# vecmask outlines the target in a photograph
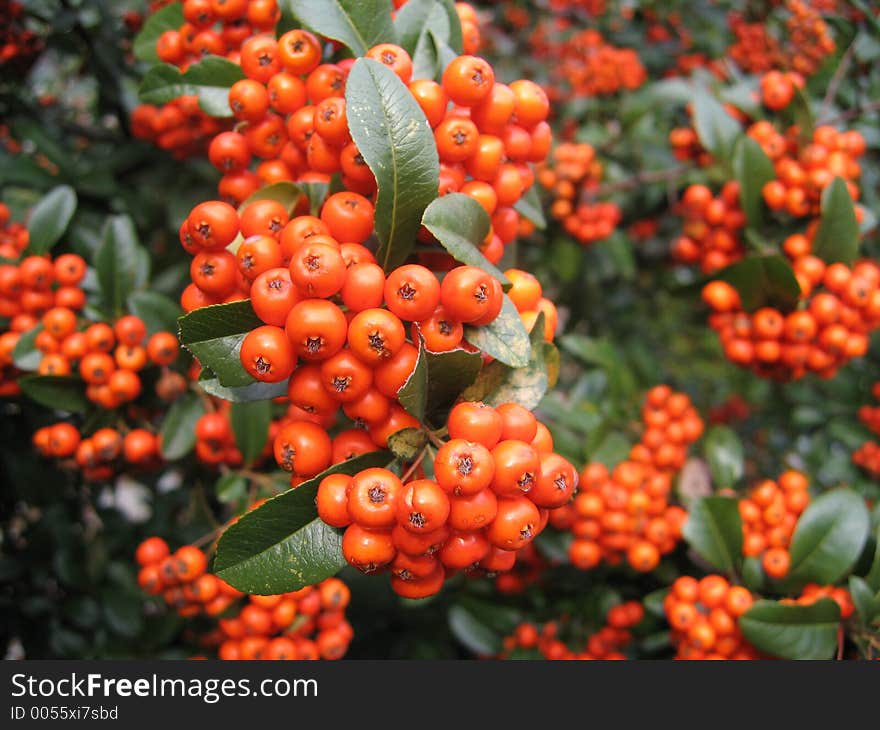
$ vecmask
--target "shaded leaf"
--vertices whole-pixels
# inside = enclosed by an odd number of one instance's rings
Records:
[[[199,419],[205,412],[203,400],[193,393],[185,393],[173,403],[163,421],[160,433],[161,439],[161,451],[164,458],[169,461],[174,461],[182,458],[192,451],[196,442],[195,428]]]
[[[840,617],[839,607],[832,599],[823,598],[810,605],[786,604],[765,600],[757,601],[739,620],[739,625],[746,639],[759,650],[774,656],[787,659],[813,660],[833,658],[837,648],[837,633]]]
[[[245,78],[244,74],[239,65],[219,56],[209,55],[189,67],[185,73],[181,73],[174,65],[162,64],[153,67],[146,75],[141,83],[138,93],[142,102],[161,105],[183,96],[198,96],[201,109],[207,114],[216,117],[231,117],[232,113],[228,101],[229,88],[236,82]]]
[[[701,144],[708,150],[717,161],[724,163],[729,163],[731,157],[734,144],[741,133],[740,125],[706,89],[698,89],[693,98],[693,123]]]
[[[513,206],[516,211],[525,218],[530,221],[540,230],[544,230],[547,225],[539,195],[536,186],[532,185]]]
[[[62,185],[52,189],[37,202],[30,214],[27,227],[29,236],[28,241],[27,252],[34,255],[41,255],[49,251],[61,238],[68,226],[76,210],[77,204],[77,197],[73,188],[67,185]]]
[[[730,284],[738,291],[744,309],[749,312],[764,306],[774,306],[784,311],[792,309],[796,304],[800,295],[800,288],[788,261],[781,256],[750,256],[721,270],[716,277]]]
[[[94,259],[96,274],[103,303],[113,318],[125,314],[126,300],[133,291],[149,279],[149,257],[139,243],[133,221],[127,215],[118,215],[109,218],[105,226],[101,244],[96,253]]]
[[[739,185],[739,196],[740,204],[746,216],[747,221],[750,226],[759,228],[764,222],[763,186],[776,177],[775,170],[772,162],[758,143],[748,135],[743,135],[734,148],[733,170]]]
[[[163,33],[169,30],[178,30],[185,22],[181,2],[173,2],[149,15],[141,30],[134,39],[132,48],[136,59],[153,63],[159,63],[159,58],[156,52],[156,42]]]
[[[723,488],[733,487],[742,478],[744,471],[744,454],[742,444],[737,434],[727,426],[717,425],[709,429],[704,441],[703,452],[709,466],[716,487]]]
[[[690,547],[694,550],[705,560],[720,571],[731,574],[735,571],[742,558],[743,528],[736,499],[725,497],[704,497],[694,501],[683,529],[683,535]]]
[[[154,291],[138,291],[129,295],[127,303],[129,312],[139,317],[145,324],[150,335],[162,331],[176,333],[177,329],[177,321],[183,312],[179,305],[166,296]]]
[[[416,428],[406,428],[392,434],[388,439],[388,448],[397,458],[403,461],[412,461],[419,455],[426,444],[428,440],[427,435],[422,429]]]
[[[841,177],[835,177],[831,184],[823,191],[821,206],[821,221],[813,241],[813,253],[828,264],[840,262],[850,265],[858,258],[859,240],[859,226],[856,220],[854,205],[845,182]]]
[[[271,400],[257,400],[248,402],[235,402],[230,409],[230,419],[237,447],[241,452],[245,466],[251,465],[261,453],[267,442],[271,417]]]
[[[90,408],[90,402],[85,395],[85,383],[79,378],[74,376],[32,375],[21,378],[18,382],[23,394],[38,403],[54,410],[72,412],[85,412]]]

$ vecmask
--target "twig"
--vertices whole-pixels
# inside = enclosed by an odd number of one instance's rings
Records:
[[[406,482],[416,471],[423,461],[426,455],[428,447],[426,445],[407,469],[401,477],[401,482]]]
[[[820,119],[824,117],[836,97],[840,86],[852,60],[855,50],[855,42],[853,41],[848,47],[842,56],[837,68],[834,73],[830,81],[818,115]]]

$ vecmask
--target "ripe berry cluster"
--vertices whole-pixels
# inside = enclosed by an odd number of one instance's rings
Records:
[[[452,409],[447,424],[449,439],[435,452],[432,480],[413,470],[417,478],[410,482],[383,468],[370,468],[351,476],[336,473],[322,480],[317,491],[318,514],[328,525],[345,529],[342,546],[346,561],[366,573],[390,569],[392,588],[400,595],[412,598],[425,597],[439,592],[445,579],[458,572],[478,570],[493,573],[511,570],[520,550],[545,528],[550,512],[570,501],[578,479],[574,466],[553,452],[551,434],[526,408],[510,402],[494,408],[478,402],[463,401]]]
[[[627,658],[622,651],[632,640],[631,629],[640,623],[644,617],[644,608],[639,601],[628,601],[612,607],[607,613],[606,625],[583,640],[582,649],[576,651],[570,648],[570,642],[563,641],[560,635],[564,632],[573,633],[571,622],[564,619],[548,622],[539,628],[529,623],[523,623],[517,626],[512,635],[504,639],[504,651],[499,658],[504,659],[517,650],[536,651],[546,660],[623,660]]]
[[[780,603],[789,604],[810,605],[823,598],[829,598],[835,601],[839,606],[841,620],[847,620],[854,614],[855,608],[851,594],[846,588],[829,585],[823,586],[813,583],[808,583],[804,587],[800,596],[796,598],[783,598]]]
[[[569,528],[575,537],[568,552],[571,561],[578,569],[589,570],[604,562],[615,565],[625,559],[634,570],[647,572],[656,568],[662,555],[671,552],[679,540],[686,513],[683,509],[668,502],[673,476],[684,464],[689,446],[702,435],[703,423],[687,396],[661,384],[648,391],[642,413],[645,429],[640,442],[631,448],[629,458],[610,471],[601,463],[590,463],[581,471],[580,489],[572,505],[560,514],[561,522],[554,516],[554,526]]]
[[[859,199],[859,188],[856,182],[862,169],[856,159],[864,154],[866,147],[864,137],[857,130],[839,131],[826,125],[816,127],[809,143],[799,144],[797,129],[792,127],[784,134],[778,132],[768,120],[753,123],[746,132],[758,142],[774,164],[776,178],[766,183],[762,191],[765,204],[773,211],[783,211],[796,219],[819,214],[822,193],[835,177],[840,177],[845,181],[854,202]],[[857,218],[863,214],[857,206]]]
[[[782,578],[787,574],[790,564],[790,555],[788,549],[798,519],[809,503],[808,480],[802,472],[790,470],[781,474],[776,481],[766,479],[754,486],[746,497],[740,500],[738,505],[743,524],[743,554],[748,557],[761,557],[764,572],[772,578]]]
[[[0,0],[0,15],[3,19],[3,24],[0,28],[0,66],[3,70],[4,74],[13,72],[13,65],[27,67],[44,46],[44,42],[42,38],[26,26],[24,15],[25,5],[15,0]],[[16,72],[21,72],[22,68],[15,68]]]
[[[767,17],[750,23],[742,12],[735,11],[729,12],[728,21],[736,39],[726,52],[743,70],[754,73],[761,73],[773,70],[790,70],[808,77],[816,72],[826,58],[835,51],[836,45],[829,26],[823,19],[819,0],[787,0],[783,3],[785,15],[785,37],[778,38],[771,34]]]
[[[161,106],[141,104],[132,111],[130,121],[133,136],[151,143],[168,152],[178,161],[194,156],[204,156],[207,152],[209,142],[226,127],[221,121],[204,113],[200,108],[198,97],[192,96],[182,96]]]
[[[220,618],[218,622],[218,657],[222,660],[335,660],[344,657],[353,636],[353,629],[344,616],[350,600],[350,592],[346,584],[336,578],[329,578],[314,586],[308,586],[297,591],[276,595],[250,595],[236,616]]]
[[[162,596],[163,600],[181,616],[188,617],[203,614],[217,617],[229,608],[235,600],[244,595],[214,575],[207,572],[207,557],[201,549],[192,545],[184,545],[171,554],[168,544],[161,537],[150,537],[141,543],[136,550],[135,559],[141,567],[138,576],[138,584],[149,595]]]
[[[672,255],[679,263],[698,264],[704,273],[711,274],[742,258],[745,250],[739,234],[747,222],[739,203],[739,184],[735,181],[729,181],[724,184],[719,195],[715,197],[707,186],[699,184],[689,186],[684,192],[680,205],[680,212],[684,219],[683,234],[672,244]]]
[[[676,658],[686,660],[709,659],[760,659],[756,650],[744,639],[737,621],[752,605],[754,600],[750,592],[742,586],[731,586],[725,577],[712,574],[698,580],[687,575],[677,578],[663,601],[666,616],[672,629],[672,639],[677,651]]]
[[[593,199],[603,173],[602,163],[596,158],[594,148],[588,144],[562,143],[553,150],[552,160],[539,170],[538,179],[541,185],[553,193],[554,200],[550,208],[551,215],[562,224],[566,231],[584,245],[606,238],[611,235],[621,218],[621,212],[616,204],[609,202],[598,202]]]
[[[853,462],[875,477],[880,475],[880,444],[875,441],[868,441],[853,452],[852,458]],[[858,410],[858,419],[873,433],[880,435],[880,406],[863,405]],[[872,387],[871,392],[875,399],[880,399],[880,382],[875,382]]]
[[[45,457],[67,460],[73,457],[73,464],[82,471],[85,480],[94,482],[108,480],[125,467],[130,468],[151,469],[161,463],[160,445],[159,438],[150,431],[140,428],[130,429],[124,433],[109,427],[99,429],[84,439],[75,426],[67,422],[60,422],[37,430],[32,437],[33,443],[38,452]]]
[[[844,363],[867,352],[869,334],[880,325],[880,267],[869,259],[858,260],[851,268],[840,262],[827,265],[812,253],[812,236],[816,226],[811,226],[806,235],[794,234],[786,239],[782,248],[791,260],[800,289],[800,307],[787,313],[773,307],[763,307],[751,313],[744,312],[738,291],[724,281],[712,281],[703,288],[702,298],[713,310],[708,323],[717,331],[728,359],[763,376],[783,380],[794,380],[812,372],[826,378],[832,377]]]

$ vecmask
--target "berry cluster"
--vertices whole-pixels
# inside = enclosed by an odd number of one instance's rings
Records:
[[[314,586],[307,586],[295,592],[267,596],[251,595],[235,617],[220,618],[218,622],[218,638],[222,640],[218,648],[218,657],[222,660],[335,660],[344,657],[354,633],[344,614],[350,600],[350,592],[346,584],[336,578],[329,578]]]
[[[805,82],[804,77],[795,72],[783,72],[774,70],[768,72],[761,77],[760,84],[761,101],[769,110],[779,111],[787,107],[794,97],[796,89],[803,89]]]
[[[22,17],[25,9],[24,4],[15,0],[0,0],[0,15],[3,19],[3,24],[0,28],[0,65],[3,69],[4,74],[13,72],[13,63],[17,66],[14,70],[19,72],[28,67],[44,46],[43,39],[24,25]]]
[[[800,288],[801,307],[787,314],[773,307],[762,307],[750,314],[743,310],[738,291],[724,281],[712,281],[703,288],[702,297],[713,311],[708,324],[717,331],[728,359],[763,376],[783,380],[795,380],[810,372],[831,378],[844,363],[867,352],[869,334],[880,325],[880,268],[871,260],[858,260],[851,268],[842,263],[826,264],[811,253],[812,242],[809,235],[794,234],[784,241],[783,248],[791,260]]]
[[[188,617],[203,614],[214,616],[222,614],[242,594],[214,575],[207,572],[207,558],[204,552],[194,545],[184,545],[171,554],[168,544],[161,538],[153,536],[143,541],[136,550],[135,559],[141,567],[138,576],[138,585],[149,595],[162,596],[163,600],[181,616]]]
[[[543,289],[537,278],[529,272],[518,269],[509,269],[503,272],[512,285],[507,294],[519,313],[525,327],[530,332],[533,328],[540,313],[545,315],[545,340],[549,342],[553,341],[558,322],[558,314],[555,304],[543,295]]]
[[[670,132],[668,138],[675,159],[682,161],[693,161],[701,167],[708,167],[712,162],[712,156],[700,143],[696,130],[691,126],[673,128]]]
[[[796,598],[783,598],[780,603],[789,604],[810,605],[823,598],[829,598],[835,601],[839,606],[841,620],[847,620],[854,614],[855,608],[851,594],[846,588],[829,585],[823,586],[813,583],[808,583],[804,587],[800,596]]]
[[[192,96],[182,96],[161,106],[141,104],[132,111],[130,121],[133,136],[151,143],[166,151],[170,152],[175,159],[182,160],[192,156],[204,156],[207,152],[209,141],[223,130],[224,124],[219,120],[206,114],[200,109],[198,97]]]
[[[875,441],[868,441],[853,452],[852,458],[853,462],[875,477],[880,476],[880,444]],[[864,405],[858,409],[858,419],[874,434],[880,435],[880,407],[876,406]],[[871,390],[872,396],[876,399],[880,399],[880,382],[875,382]]]
[[[684,220],[683,234],[672,243],[672,257],[681,263],[698,264],[704,273],[711,274],[742,258],[744,254],[744,247],[739,234],[746,224],[745,216],[739,204],[739,184],[735,181],[727,181],[718,196],[714,196],[707,186],[699,184],[689,186],[684,193],[679,207]]]
[[[342,547],[347,562],[367,573],[389,568],[392,587],[399,595],[414,598],[437,594],[446,578],[458,572],[478,570],[494,573],[510,570],[516,562],[518,552],[545,528],[550,512],[569,502],[576,486],[577,476],[574,466],[553,452],[551,434],[526,408],[510,402],[494,408],[478,402],[463,401],[451,410],[447,425],[449,439],[438,448],[433,463],[433,478],[402,479],[388,469],[370,468],[351,476],[336,473],[320,481],[317,494],[318,513],[328,525],[345,529]],[[299,450],[292,459],[312,456]]]
[[[587,245],[610,236],[621,219],[621,211],[616,204],[609,202],[595,202],[594,197],[603,173],[602,163],[596,158],[594,148],[588,144],[562,143],[553,150],[552,160],[539,171],[538,178],[541,185],[553,193],[554,200],[550,208],[551,216],[561,222],[565,230],[582,244]]]
[[[783,211],[796,219],[819,214],[822,192],[837,176],[844,180],[854,201],[859,199],[859,188],[855,182],[861,171],[857,158],[864,154],[866,147],[864,137],[857,130],[839,131],[828,125],[815,127],[810,143],[800,145],[796,128],[791,128],[784,134],[779,133],[767,120],[754,123],[746,132],[758,142],[774,164],[776,178],[766,183],[762,191],[764,202],[772,211]],[[857,216],[862,214],[857,207]]]
[[[743,524],[743,554],[748,557],[761,557],[763,569],[768,576],[778,579],[787,575],[790,564],[790,555],[788,549],[798,519],[810,501],[807,478],[802,472],[790,470],[781,474],[776,481],[766,479],[753,487],[746,498],[740,499],[738,505]]]
[[[109,427],[99,429],[84,439],[75,426],[67,422],[60,422],[37,430],[32,437],[33,443],[38,452],[45,457],[67,460],[73,457],[73,462],[82,472],[84,480],[96,482],[108,480],[125,466],[129,468],[150,469],[161,463],[160,445],[159,438],[150,431],[142,428],[130,429],[124,433]]]
[[[640,442],[631,448],[629,458],[610,471],[600,463],[589,463],[581,473],[580,490],[569,510],[570,529],[574,536],[569,551],[570,560],[578,569],[589,570],[604,562],[615,565],[625,559],[633,569],[646,572],[656,568],[662,555],[671,552],[679,540],[687,512],[668,503],[673,475],[684,466],[688,447],[702,435],[703,423],[687,396],[661,384],[648,391],[642,412],[645,429]]]
[[[539,629],[530,623],[523,623],[517,626],[512,635],[504,639],[504,651],[499,658],[507,658],[511,653],[519,650],[536,651],[546,660],[622,660],[628,658],[622,651],[632,640],[631,629],[640,623],[644,617],[644,608],[639,601],[629,601],[612,607],[607,613],[606,624],[598,631],[588,636],[579,651],[574,651],[560,636],[561,631],[571,628],[565,620],[548,622]]]
[[[262,33],[272,32],[280,16],[276,0],[183,0],[184,23],[178,28],[165,31],[157,38],[156,53],[162,62],[172,64],[183,70],[207,55],[220,55],[234,61],[239,58],[243,43],[253,36]]]
[[[689,576],[682,576],[675,580],[663,603],[666,616],[672,629],[672,639],[677,651],[676,658],[686,660],[709,659],[760,659],[756,650],[744,639],[737,621],[752,605],[754,600],[750,592],[742,586],[731,586],[725,577],[712,574],[698,580]]]

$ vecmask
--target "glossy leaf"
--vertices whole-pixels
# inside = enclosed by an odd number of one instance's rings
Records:
[[[234,403],[230,410],[230,419],[237,447],[241,452],[245,466],[251,465],[263,450],[268,439],[269,427],[271,420],[271,400],[256,400],[255,401]]]
[[[772,162],[758,143],[747,135],[743,135],[735,146],[733,161],[733,170],[739,185],[739,198],[741,207],[745,213],[748,224],[753,227],[759,227],[764,223],[765,213],[762,190],[765,184],[776,177],[775,170]]]
[[[256,381],[244,386],[223,387],[210,370],[205,369],[200,376],[199,385],[207,394],[233,402],[246,402],[269,399],[286,396],[288,388],[288,380],[277,383],[267,383]]]
[[[86,412],[91,405],[85,394],[85,384],[80,378],[73,376],[31,375],[21,378],[18,382],[23,394],[38,403],[54,410],[70,412]]]
[[[850,489],[836,489],[823,494],[811,502],[799,519],[790,546],[791,565],[786,579],[788,583],[815,582],[824,585],[835,583],[851,569],[861,553],[869,534],[869,515],[863,498]]]
[[[461,263],[478,267],[489,273],[500,281],[505,289],[509,289],[511,283],[497,267],[486,259],[479,249],[480,244],[489,232],[491,221],[482,206],[470,196],[460,193],[450,193],[431,202],[425,210],[422,219],[422,223],[452,257]]]
[[[396,38],[391,18],[392,5],[390,0],[281,0],[278,5],[299,20],[303,26],[323,36],[338,41],[348,48],[355,56],[363,56],[370,47],[382,42],[394,42]]]
[[[750,256],[721,270],[717,275],[718,278],[731,284],[739,293],[744,308],[748,313],[764,306],[774,306],[784,310],[791,310],[796,304],[800,294],[800,288],[788,261],[781,256]]]
[[[245,78],[244,74],[239,65],[219,56],[206,56],[182,73],[175,66],[168,64],[161,64],[154,67],[146,74],[139,88],[139,97],[143,103],[162,105],[181,96],[198,96],[201,109],[207,114],[216,117],[232,117],[228,101],[229,88],[236,82]]]
[[[468,649],[478,655],[487,656],[493,656],[499,653],[502,647],[501,637],[488,626],[476,617],[462,605],[455,605],[450,608],[448,615],[449,626],[454,636]]]
[[[742,478],[744,471],[744,455],[742,443],[736,433],[728,427],[723,425],[716,425],[709,429],[704,440],[703,453],[709,465],[715,486],[719,488],[727,488],[732,487]]]
[[[739,625],[745,638],[758,649],[773,656],[788,659],[815,660],[833,658],[837,648],[837,633],[840,617],[839,607],[832,599],[823,598],[811,605],[785,604],[767,600],[757,601],[739,620]]]
[[[141,318],[144,322],[150,335],[160,331],[176,333],[177,329],[177,322],[182,313],[180,306],[168,297],[155,291],[138,291],[129,295],[127,302],[129,312]]]
[[[133,221],[128,216],[118,215],[110,218],[105,225],[102,241],[94,257],[95,269],[103,304],[113,317],[118,317],[125,313],[127,299],[131,293],[149,279],[149,257],[139,243]]]
[[[293,211],[296,205],[305,193],[300,184],[289,181],[281,181],[264,186],[248,197],[238,208],[240,214],[252,203],[261,200],[272,200],[281,203],[285,208],[289,215]]]
[[[319,582],[337,573],[346,564],[341,552],[342,535],[328,526],[318,517],[315,499],[319,482],[330,473],[354,474],[365,468],[388,465],[392,456],[387,450],[365,454],[332,467],[316,477],[267,501],[244,515],[227,529],[219,540],[213,570],[221,578],[240,590],[253,594],[270,595],[296,590]]]
[[[241,344],[248,332],[263,324],[254,312],[249,300],[214,305],[197,309],[180,318],[178,322],[181,342],[200,362],[202,366],[210,369],[217,377],[219,384],[226,387],[237,387],[251,385],[258,382],[247,373],[241,363],[239,355]]]
[[[701,143],[713,156],[717,160],[723,163],[728,163],[732,154],[734,144],[741,131],[740,125],[706,89],[698,89],[693,98],[693,124]]]
[[[694,501],[683,529],[683,536],[691,548],[719,571],[730,574],[734,572],[742,559],[743,528],[737,501],[733,497],[701,497]]]
[[[540,230],[545,229],[547,225],[546,219],[543,212],[543,208],[535,185],[533,185],[522,196],[513,207],[518,213],[531,222]]]
[[[139,60],[154,63],[160,62],[156,51],[156,43],[159,37],[165,32],[171,30],[177,31],[185,22],[181,2],[173,2],[153,13],[148,16],[141,30],[134,39],[133,50],[135,57]]]
[[[169,461],[174,461],[182,458],[192,451],[196,442],[196,423],[205,411],[204,403],[195,393],[185,393],[174,402],[164,419],[161,430],[161,449],[163,457]]]
[[[36,339],[38,335],[43,329],[43,325],[39,324],[27,331],[21,334],[12,353],[13,362],[16,368],[26,372],[36,371],[43,357],[43,353],[36,348]]]
[[[424,210],[437,195],[439,175],[439,159],[432,131],[420,107],[396,74],[382,64],[366,57],[356,60],[346,83],[347,118],[351,135],[365,161],[375,176],[378,188],[375,210],[375,229],[380,245],[376,258],[387,272],[404,262],[411,252]]]
[[[858,258],[859,240],[859,226],[855,216],[854,205],[845,182],[837,176],[823,192],[821,208],[821,221],[813,242],[813,253],[827,263],[841,262],[850,265]]]
[[[77,204],[77,196],[73,188],[67,185],[62,185],[54,188],[39,200],[32,210],[28,219],[28,241],[27,252],[34,255],[41,255],[46,253],[59,241],[66,230],[76,210]]]

